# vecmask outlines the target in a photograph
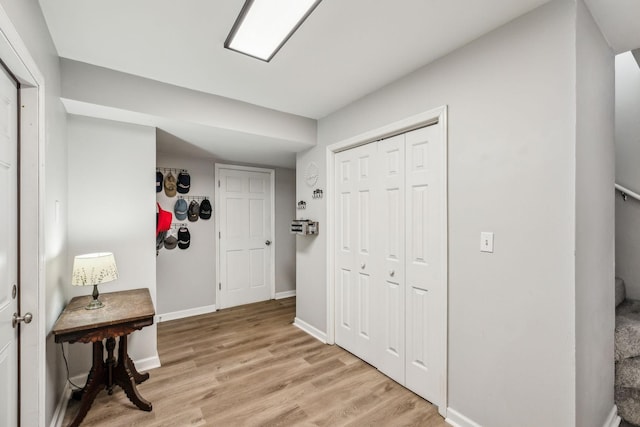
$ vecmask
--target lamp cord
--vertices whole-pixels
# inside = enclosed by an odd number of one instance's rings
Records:
[[[64,361],[66,369],[66,378],[67,382],[77,390],[80,390],[84,388],[82,387],[77,385],[70,380],[70,377],[68,363],[64,349],[63,343],[61,341],[60,345],[61,351]]]

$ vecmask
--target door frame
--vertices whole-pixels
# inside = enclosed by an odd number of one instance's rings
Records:
[[[441,249],[443,254],[442,267],[445,288],[442,294],[440,303],[444,307],[442,323],[445,327],[443,344],[444,378],[441,388],[441,404],[438,408],[440,414],[445,418],[448,405],[448,294],[448,242],[449,238],[448,229],[448,148],[447,105],[438,107],[365,132],[327,146],[326,151],[326,164],[327,192],[330,196],[326,198],[326,222],[327,244],[326,248],[327,264],[326,268],[327,286],[327,317],[326,338],[327,344],[335,344],[335,284],[334,275],[335,261],[334,257],[335,235],[335,226],[333,217],[335,186],[335,155],[339,152],[375,141],[430,125],[440,126],[442,142],[444,146],[442,159],[444,179],[443,186],[444,199],[442,209],[444,210],[442,228],[446,237],[442,243]]]
[[[270,259],[271,268],[270,281],[270,299],[275,299],[275,256],[277,241],[275,234],[275,169],[219,163],[215,163],[214,168],[214,180],[218,183],[215,187],[214,202],[214,226],[216,231],[220,232],[220,189],[219,169],[227,169],[251,172],[260,172],[269,173],[271,190],[270,201],[270,225],[272,232],[272,239]],[[220,260],[220,236],[216,239],[216,279],[215,283],[216,297],[216,310],[221,309],[220,298],[221,293]]]
[[[20,313],[32,312],[34,319],[32,324],[21,329],[19,340],[20,369],[19,376],[20,385],[19,414],[21,425],[43,426],[45,422],[46,334],[45,269],[44,214],[45,199],[44,182],[45,142],[45,80],[37,65],[4,8],[0,5],[0,55],[6,66],[20,83],[19,94],[20,109],[19,116],[19,195],[20,201],[19,226],[19,278],[20,284],[19,307]]]

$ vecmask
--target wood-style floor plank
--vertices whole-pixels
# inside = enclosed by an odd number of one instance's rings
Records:
[[[144,427],[179,426],[410,426],[446,427],[434,406],[391,380],[369,365],[339,347],[325,345],[292,325],[295,314],[295,297],[222,310],[215,313],[158,324],[158,350],[162,367],[150,371],[151,378],[138,386],[139,393],[153,404],[152,412],[141,411],[129,402],[123,391],[117,387],[111,397],[104,391],[98,395],[82,426],[140,426]],[[79,405],[71,400],[65,416],[65,426],[71,421]]]

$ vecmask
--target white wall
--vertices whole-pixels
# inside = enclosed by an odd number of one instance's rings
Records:
[[[114,253],[119,272],[119,279],[99,287],[101,293],[148,287],[156,308],[155,203],[154,189],[155,183],[155,129],[140,126],[70,115],[68,119],[68,161],[69,225],[68,229],[69,247],[67,265],[68,272],[72,269],[74,256],[83,253],[106,251]],[[133,360],[150,366],[157,362],[156,324],[131,334],[129,341],[129,351]],[[69,346],[69,365],[72,376],[88,372],[91,362],[91,345],[75,344]],[[66,286],[69,297],[90,294],[90,288]]]
[[[274,239],[275,249],[275,286],[276,294],[281,293],[287,293],[296,290],[296,235],[290,233],[290,226],[291,222],[296,216],[296,171],[292,169],[275,168],[275,229],[276,239]]]
[[[313,146],[316,141],[316,120],[282,112],[219,96],[196,91],[104,68],[67,59],[61,59],[63,100],[71,113],[101,117],[160,128],[208,152],[219,160],[229,163],[237,159],[258,164],[267,164],[288,168],[294,165],[294,152]]]
[[[64,109],[60,101],[60,66],[57,54],[38,3],[34,1],[14,1],[0,0],[2,7],[6,12],[45,79],[46,146],[44,156],[41,160],[45,166],[45,205],[44,209],[45,271],[46,282],[45,297],[45,327],[48,332],[64,307],[65,301],[64,290],[68,284],[70,274],[67,270],[67,223],[66,219],[67,203],[66,160],[67,147],[66,140],[66,122]],[[48,336],[46,346],[45,408],[43,408],[45,424],[49,424],[64,386],[64,373],[59,347],[55,344],[52,336]],[[60,219],[55,221],[55,206],[57,200],[59,204]]]
[[[616,182],[635,192],[640,194],[640,169],[638,165],[640,154],[640,68],[631,52],[627,52],[616,56],[615,61],[615,139],[616,161]],[[624,203],[618,193],[615,204],[616,214],[616,276],[621,277],[625,281],[628,298],[640,299],[640,263],[638,259],[640,252],[640,202],[630,198]]]
[[[191,236],[190,248],[183,250],[176,248],[172,250],[161,249],[157,258],[157,283],[158,300],[157,311],[159,315],[197,309],[204,309],[215,305],[215,237],[214,216],[209,220],[188,221],[187,219],[180,221],[175,218],[174,207],[178,196],[170,198],[163,192],[156,193],[158,202],[166,210],[172,212],[174,223],[187,223]],[[207,196],[214,206],[214,168],[212,159],[201,159],[184,157],[158,152],[156,164],[160,167],[188,169],[191,177],[191,190],[184,196]]]
[[[615,276],[623,279],[625,283],[627,298],[640,300],[640,202],[630,197],[625,202],[618,192],[615,196]]]
[[[575,171],[575,3],[568,1],[552,2],[508,24],[441,59],[319,121],[318,147],[298,155],[298,199],[302,198],[304,168],[312,159],[325,171],[325,146],[442,105],[448,105],[449,157],[449,407],[481,425],[497,427],[513,425],[515,419],[522,426],[575,426],[575,382],[574,327]],[[314,239],[298,239],[297,270],[298,296],[297,317],[324,332],[326,328],[326,236],[322,233]],[[479,235],[482,230],[495,232],[495,254],[479,253]],[[326,198],[309,204],[305,214],[326,224]],[[326,188],[326,177],[322,174],[318,187]]]
[[[614,174],[615,170],[614,125],[614,56],[584,3],[578,0],[576,69],[577,73],[576,194],[576,321],[576,425],[582,427],[602,427],[614,405],[613,388],[614,379],[613,338],[615,312],[614,293]]]
[[[640,171],[637,161],[640,157],[640,115],[640,68],[631,51],[617,55],[615,59],[615,136],[616,158],[616,182],[640,194]]]

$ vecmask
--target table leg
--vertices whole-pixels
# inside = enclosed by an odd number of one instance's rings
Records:
[[[118,356],[119,363],[116,366],[113,373],[115,383],[123,389],[131,402],[135,404],[139,408],[146,411],[152,411],[152,404],[143,398],[142,398],[137,389],[136,384],[137,382],[130,367],[133,365],[127,351],[127,336],[125,335],[120,337],[119,341]],[[145,375],[140,374],[134,370],[139,377],[140,378],[147,376],[142,381],[148,378],[148,373]]]
[[[113,395],[113,387],[114,383],[113,376],[113,371],[116,365],[116,360],[114,356],[114,351],[116,344],[114,337],[109,337],[106,341],[107,357],[106,361],[107,377],[107,381],[106,385],[109,395]]]
[[[103,345],[102,341],[93,342],[93,361],[91,369],[88,376],[86,384],[83,390],[80,406],[79,410],[74,419],[71,423],[70,427],[78,427],[85,417],[95,398],[105,384],[106,371],[104,362]]]
[[[127,338],[128,337],[124,336],[119,339],[119,363],[123,363],[120,361],[124,361],[125,366],[131,374],[136,384],[139,384],[149,379],[150,375],[148,372],[144,373],[138,372],[133,362],[128,354],[127,345]],[[122,358],[124,354],[124,359]]]

